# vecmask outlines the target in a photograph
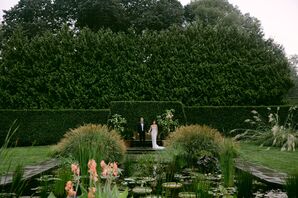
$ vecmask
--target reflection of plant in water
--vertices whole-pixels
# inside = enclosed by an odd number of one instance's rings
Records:
[[[174,114],[175,110],[173,109],[169,109],[171,110],[166,110],[164,114],[157,116],[157,122],[161,129],[159,132],[159,136],[161,137],[165,137],[171,132],[176,131],[174,130],[178,127],[178,123],[179,124],[177,119],[174,119]]]
[[[233,138],[239,140],[246,140],[255,142],[267,146],[274,146],[281,147],[282,151],[286,150],[290,151],[291,150],[295,151],[295,144],[297,140],[298,134],[296,130],[296,124],[293,119],[293,114],[297,108],[295,105],[289,108],[287,116],[284,122],[282,124],[279,113],[280,108],[277,106],[276,112],[272,112],[271,108],[267,108],[269,112],[268,119],[264,119],[256,110],[251,111],[252,115],[253,113],[252,119],[246,119],[245,122],[250,124],[256,129],[245,129],[244,132],[240,133]],[[240,129],[235,129],[230,132],[238,132]]]
[[[286,180],[286,187],[285,187],[287,194],[289,198],[294,197],[292,198],[297,197],[298,197],[298,173],[293,173],[295,174],[291,174]]]
[[[253,196],[253,178],[251,174],[247,172],[242,171],[238,173],[237,176],[236,184],[238,193],[237,196],[240,198],[249,198]]]

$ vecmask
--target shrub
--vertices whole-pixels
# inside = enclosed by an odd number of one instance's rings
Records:
[[[109,120],[108,118],[108,125],[115,130],[123,137],[124,135],[125,126],[127,122],[125,118],[118,114],[114,114]]]
[[[220,146],[223,142],[223,138],[217,130],[204,125],[205,126],[195,125],[191,125],[189,126],[184,126],[180,127],[174,132],[169,135],[166,140],[166,146],[183,151],[181,154],[182,157],[186,159],[188,163],[194,164],[199,157],[202,157],[202,154],[209,153],[213,156],[217,157],[219,156]]]
[[[69,157],[83,166],[86,165],[89,159],[94,159],[98,161],[104,160],[113,162],[114,161],[121,162],[124,156],[126,148],[124,143],[120,136],[117,132],[113,130],[109,131],[108,127],[104,125],[98,125],[88,124],[69,131],[65,134],[63,139],[58,143],[56,150],[57,154],[59,154],[64,157]],[[82,170],[87,170],[87,167],[82,167]]]
[[[165,137],[169,135],[169,133],[174,131],[177,127],[179,123],[177,119],[174,118],[174,114],[175,110],[173,109],[169,109],[171,110],[166,110],[162,115],[158,115],[157,118],[157,122],[160,127],[159,134],[158,134],[160,137]],[[163,139],[165,138],[161,138]]]

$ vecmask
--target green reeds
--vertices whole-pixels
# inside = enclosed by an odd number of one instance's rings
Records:
[[[234,158],[236,157],[237,153],[236,148],[234,142],[230,139],[225,139],[223,144],[222,149],[220,153],[220,161],[222,174],[223,178],[223,182],[225,187],[232,187],[234,184],[235,167]]]
[[[0,172],[0,175],[4,175],[4,184],[6,181],[5,182],[6,178],[8,181],[9,177],[10,176],[5,176],[10,170],[13,162],[11,160],[11,154],[7,149],[11,142],[12,138],[18,129],[19,127],[17,124],[17,120],[14,120],[14,121],[11,125],[6,136],[4,143],[0,148],[0,166],[6,168],[6,170],[2,172]],[[7,193],[14,196],[19,197],[23,192],[26,186],[26,181],[23,180],[24,170],[24,166],[20,164],[19,163],[13,171],[12,176],[12,181],[10,185],[9,186],[11,187],[4,186],[0,186],[0,193]]]

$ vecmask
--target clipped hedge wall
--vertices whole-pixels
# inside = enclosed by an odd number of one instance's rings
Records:
[[[251,128],[250,124],[243,122],[247,119],[251,119],[253,115],[250,111],[255,110],[262,116],[263,116],[264,120],[268,121],[268,114],[269,116],[268,106],[203,106],[199,107],[183,107],[187,118],[187,124],[204,124],[217,129],[225,135],[229,135],[230,130],[237,129],[244,129]],[[280,106],[279,115],[282,123],[287,117],[290,106]],[[270,108],[274,112],[276,112],[277,105]],[[294,120],[298,118],[298,114],[296,112],[294,115]]]
[[[91,123],[102,124],[106,124],[110,111],[109,109],[103,109],[101,110],[0,110],[0,145],[2,145],[9,129],[13,121],[17,119],[17,123],[19,127],[13,139],[12,144],[17,143],[17,146],[44,145],[56,144],[68,129],[77,127],[83,124]]]
[[[87,123],[102,124],[106,124],[109,117],[114,114],[120,114],[128,120],[126,130],[135,131],[140,116],[143,116],[148,127],[156,116],[162,114],[167,109],[175,109],[175,116],[179,121],[179,125],[188,124],[204,124],[217,129],[225,135],[229,135],[230,130],[234,129],[247,128],[251,127],[248,123],[244,123],[244,119],[252,118],[251,110],[257,110],[266,120],[269,112],[266,106],[203,106],[195,107],[183,106],[181,102],[153,101],[116,101],[110,103],[110,109],[90,110],[0,110],[0,147],[2,144],[11,125],[16,118],[19,128],[13,139],[12,144],[17,143],[18,146],[41,145],[45,145],[56,144],[69,128],[74,128]],[[290,106],[281,106],[279,111],[280,119],[283,120],[287,117],[288,110]],[[293,119],[298,121],[298,113],[295,113]],[[277,106],[273,106],[271,110],[275,113]]]
[[[137,125],[141,116],[144,117],[145,122],[147,126],[148,127],[149,127],[153,120],[157,118],[155,117],[162,114],[168,109],[175,109],[174,118],[178,119],[180,125],[181,124],[185,124],[186,122],[186,117],[184,111],[183,104],[180,102],[157,101],[115,101],[111,103],[110,107],[111,111],[111,115],[115,114],[119,114],[126,118],[127,120],[127,129],[130,130],[136,131],[137,129]]]

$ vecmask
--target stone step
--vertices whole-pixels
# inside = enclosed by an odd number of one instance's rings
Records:
[[[151,147],[129,147],[127,150],[127,154],[155,154],[153,153],[164,151],[162,150],[158,150],[154,149]]]
[[[141,142],[137,140],[126,140],[126,144],[127,143],[129,147],[150,147],[148,148],[152,147],[152,142],[151,140],[147,140],[143,142]],[[161,146],[163,145],[163,142],[160,140],[159,141],[158,139],[157,144]]]

